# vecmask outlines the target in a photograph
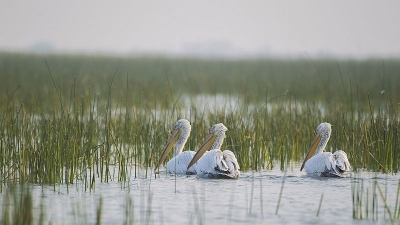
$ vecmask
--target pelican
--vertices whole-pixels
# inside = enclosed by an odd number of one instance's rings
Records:
[[[191,161],[187,168],[190,169],[192,165],[196,165],[196,172],[199,177],[208,178],[218,178],[237,179],[240,175],[239,169],[239,165],[235,156],[234,153],[229,150],[222,151],[219,149],[221,146],[225,137],[225,133],[228,129],[221,123],[219,123],[210,128],[209,134]],[[213,149],[211,150],[206,152],[207,149]]]
[[[167,169],[168,173],[173,174],[196,174],[196,165],[189,169],[187,169],[189,163],[192,159],[196,152],[190,150],[182,152],[185,144],[190,134],[191,130],[191,126],[188,120],[184,119],[179,119],[176,123],[172,134],[155,168],[155,171],[165,159],[168,154],[175,144],[174,154],[173,158],[167,162]]]
[[[329,140],[331,133],[331,124],[324,122],[319,125],[316,130],[316,134],[314,139],[310,147],[307,155],[302,164],[300,171],[304,168],[308,176],[314,176],[337,177],[342,177],[344,173],[350,171],[350,164],[348,160],[347,155],[344,151],[340,150],[335,151],[333,154],[330,152],[323,152]]]

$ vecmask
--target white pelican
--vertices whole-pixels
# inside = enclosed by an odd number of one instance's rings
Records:
[[[173,174],[196,174],[196,165],[189,169],[187,169],[189,163],[192,159],[196,152],[192,151],[186,151],[182,152],[185,144],[190,134],[191,130],[191,126],[188,120],[184,119],[181,119],[176,122],[173,133],[168,141],[166,146],[155,168],[155,171],[165,159],[168,154],[176,142],[174,153],[174,157],[168,161],[167,165],[167,169],[168,173]]]
[[[196,154],[191,161],[187,168],[190,169],[192,165],[196,165],[196,172],[199,177],[208,178],[222,178],[235,179],[240,176],[239,165],[235,156],[234,153],[229,150],[222,151],[218,148],[220,148],[225,137],[225,132],[228,129],[221,123],[219,123],[210,128],[209,134],[204,142],[199,149]],[[207,149],[213,149],[211,150],[206,152]]]
[[[330,152],[323,152],[329,140],[331,133],[331,124],[325,122],[320,124],[317,128],[316,133],[314,140],[311,145],[308,153],[302,164],[300,171],[304,168],[308,176],[320,176],[337,177],[341,177],[344,172],[348,172],[350,169],[350,164],[348,160],[347,155],[344,151],[340,150],[335,151],[333,154]]]

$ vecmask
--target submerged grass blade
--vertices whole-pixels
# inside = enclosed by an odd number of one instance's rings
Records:
[[[319,216],[319,215],[322,204],[324,194],[322,192],[321,197],[319,203],[318,209],[316,215],[318,218]]]
[[[389,215],[390,220],[393,224],[394,221],[394,218],[387,203],[386,199],[382,191],[378,182],[376,180],[375,183],[377,187],[383,202],[386,210]]]
[[[284,185],[285,183],[287,170],[285,170],[283,175],[281,188],[280,191],[278,200],[276,208],[275,215],[278,215],[280,204],[283,192]]]

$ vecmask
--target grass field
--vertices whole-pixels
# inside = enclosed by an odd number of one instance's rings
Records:
[[[326,121],[333,125],[333,131],[327,151],[341,149],[347,152],[353,171],[363,169],[391,173],[396,173],[400,167],[399,147],[400,73],[400,60],[392,59],[342,60],[330,59],[274,59],[240,60],[198,59],[150,57],[119,57],[68,55],[44,55],[0,53],[0,171],[2,183],[72,184],[78,180],[84,181],[88,189],[92,189],[96,179],[105,182],[111,180],[126,181],[131,176],[127,172],[131,166],[151,171],[158,159],[176,120],[184,117],[192,122],[192,132],[186,148],[195,150],[203,140],[212,124],[222,122],[229,128],[223,149],[231,149],[236,155],[242,170],[261,170],[278,166],[282,169],[303,160],[315,130],[319,123]],[[208,96],[215,104],[198,104],[196,96]],[[110,166],[117,166],[118,170],[110,171]],[[226,103],[230,101],[236,103],[233,107]],[[184,102],[189,99],[190,105]]]

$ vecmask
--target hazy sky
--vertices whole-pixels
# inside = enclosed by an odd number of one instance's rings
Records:
[[[64,51],[126,53],[158,52],[172,54],[198,53],[202,54],[241,55],[267,54],[315,56],[320,55],[357,56],[365,57],[374,56],[400,56],[400,1],[299,1],[235,1],[231,0],[221,1],[187,1],[110,1],[98,3],[102,1],[39,1],[3,1],[0,5],[0,50],[20,50],[49,45],[56,50]]]

